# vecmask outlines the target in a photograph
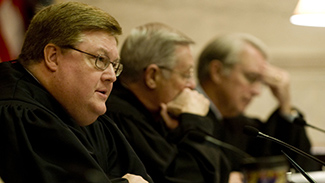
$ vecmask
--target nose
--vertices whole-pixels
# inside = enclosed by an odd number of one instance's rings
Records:
[[[117,78],[116,77],[115,71],[111,63],[109,66],[109,67],[106,68],[103,72],[102,76],[102,80],[105,81],[115,82]]]
[[[186,84],[186,87],[192,89],[192,90],[196,88],[196,82],[194,77],[190,77],[192,78],[189,78]]]

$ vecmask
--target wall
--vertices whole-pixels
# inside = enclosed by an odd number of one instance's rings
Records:
[[[170,25],[184,32],[196,41],[196,45],[194,49],[195,56],[210,39],[216,35],[227,32],[245,32],[253,34],[263,40],[269,47],[271,55],[271,62],[276,65],[286,69],[291,75],[292,84],[291,87],[293,104],[304,112],[306,118],[309,124],[325,129],[325,113],[323,110],[325,106],[325,83],[325,54],[324,50],[325,46],[325,39],[324,28],[315,28],[290,25],[289,18],[292,13],[298,0],[288,0],[284,1],[280,0],[265,1],[257,0],[184,0],[81,0],[85,2],[100,7],[115,17],[120,23],[123,29],[124,34],[119,38],[121,43],[132,28],[141,24],[153,21],[159,21]],[[265,119],[276,106],[275,100],[266,88],[262,95],[255,99],[248,109],[247,114]],[[325,146],[325,134],[309,128],[307,131],[314,146]]]

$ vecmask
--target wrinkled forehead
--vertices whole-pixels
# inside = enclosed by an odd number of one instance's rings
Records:
[[[82,48],[93,51],[94,53],[104,55],[109,57],[111,61],[117,60],[120,58],[119,57],[116,37],[104,31],[92,31],[90,32],[84,32],[81,37],[80,41],[78,44],[79,47]]]
[[[181,70],[189,70],[194,67],[194,59],[191,46],[189,45],[180,45],[182,46],[177,46],[175,50],[176,62],[175,68],[179,68]]]

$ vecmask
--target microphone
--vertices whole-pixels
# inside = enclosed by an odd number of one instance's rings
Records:
[[[192,131],[192,132],[188,134],[188,138],[196,142],[200,143],[204,143],[206,142],[210,144],[219,148],[222,147],[236,153],[236,154],[241,156],[245,158],[251,158],[253,157],[240,149],[234,146],[224,142],[215,138],[210,135],[207,135],[201,132]]]
[[[293,122],[295,124],[297,124],[303,126],[307,126],[313,128],[322,132],[325,133],[325,130],[319,128],[312,125],[306,123],[306,121],[302,118],[295,118]]]
[[[313,156],[295,147],[277,139],[268,135],[264,134],[255,128],[250,126],[245,126],[244,129],[244,133],[248,135],[254,136],[259,138],[263,138],[269,140],[270,140],[279,144],[291,150],[315,161],[323,165],[324,167],[325,163],[324,162]]]

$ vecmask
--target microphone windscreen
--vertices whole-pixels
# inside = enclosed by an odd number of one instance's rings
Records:
[[[188,136],[189,139],[194,141],[196,142],[203,143],[205,140],[205,135],[204,135],[201,133],[195,132],[193,131],[189,133]]]
[[[304,119],[297,117],[299,118],[295,118],[293,122],[295,124],[302,125],[303,126],[307,125],[306,121]]]
[[[257,137],[259,133],[259,130],[251,126],[245,126],[243,132],[247,135],[248,135],[252,136]]]

